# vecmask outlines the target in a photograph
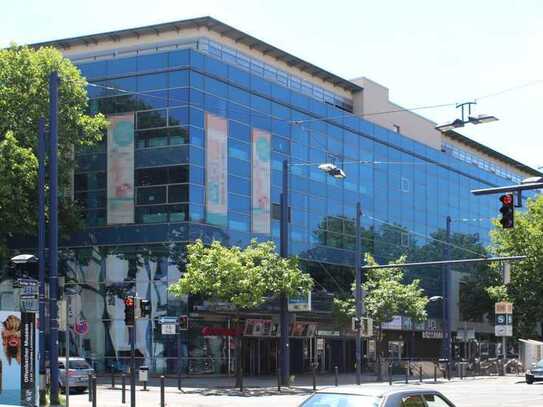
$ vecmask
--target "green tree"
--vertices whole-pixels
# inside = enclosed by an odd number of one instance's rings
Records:
[[[48,77],[52,71],[58,71],[60,78],[59,97],[59,191],[65,190],[70,184],[70,174],[74,164],[73,155],[74,148],[92,145],[100,140],[106,124],[105,118],[101,115],[90,116],[86,114],[88,101],[85,80],[76,67],[57,50],[52,48],[41,48],[36,50],[28,47],[13,46],[0,51],[0,217],[2,221],[0,228],[0,263],[5,259],[7,242],[11,236],[18,234],[35,235],[37,220],[37,161],[38,121],[41,116],[48,117],[49,102]],[[68,197],[61,197],[59,209],[62,213],[59,218],[64,231],[78,227],[76,207]]]
[[[297,295],[309,293],[313,286],[313,281],[309,275],[301,271],[296,258],[282,258],[275,252],[275,246],[273,242],[266,242],[258,243],[254,240],[244,249],[237,247],[226,247],[216,240],[209,246],[205,246],[202,241],[198,240],[187,246],[187,257],[186,270],[180,280],[169,287],[169,291],[175,295],[191,294],[214,300],[230,303],[235,309],[238,330],[240,330],[240,316],[241,312],[253,309],[264,303],[268,297],[277,297],[281,295]],[[241,383],[241,338],[237,336],[236,356],[237,384]]]
[[[540,302],[543,297],[543,241],[543,195],[529,200],[527,204],[527,211],[523,212],[517,211],[515,215],[515,224],[513,229],[504,229],[496,223],[496,228],[491,232],[492,244],[491,249],[494,254],[502,256],[525,255],[526,259],[520,262],[512,262],[511,273],[511,283],[506,286],[497,284],[487,290],[496,301],[508,298],[514,305],[514,328],[515,336],[527,338],[534,338],[538,336],[536,331],[538,322],[543,320],[543,309]]]
[[[377,330],[376,335],[378,359],[383,350],[382,345],[383,334],[382,329],[383,323],[391,321],[397,315],[409,316],[413,321],[420,322],[427,319],[426,307],[428,303],[428,299],[420,285],[420,281],[416,279],[409,283],[405,282],[401,264],[405,262],[405,257],[401,257],[391,264],[397,264],[398,267],[383,269],[370,269],[365,272],[363,287],[365,293],[364,304],[367,316],[373,319],[373,323]],[[352,316],[355,316],[355,301],[353,297],[334,300],[334,314],[340,323],[348,322]],[[366,258],[366,265],[378,265],[373,257],[367,253]]]

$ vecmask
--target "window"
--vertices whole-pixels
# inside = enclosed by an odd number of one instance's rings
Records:
[[[408,178],[402,177],[401,180],[401,191],[404,192],[409,192],[410,190],[410,183]]]
[[[402,402],[401,406],[404,407],[426,407],[424,402],[421,396],[417,395],[408,395],[410,396],[406,396],[402,397]]]
[[[451,407],[451,405],[447,402],[440,396],[435,394],[425,394],[424,396],[424,400],[425,400],[428,407]]]

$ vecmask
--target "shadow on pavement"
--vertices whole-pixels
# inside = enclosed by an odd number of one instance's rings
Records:
[[[298,395],[311,394],[313,390],[301,388],[288,388],[282,387],[279,393],[276,388],[246,388],[242,393],[239,389],[231,388],[220,388],[198,389],[183,389],[183,394],[196,394],[204,396],[223,396],[246,397],[259,397],[276,395]]]

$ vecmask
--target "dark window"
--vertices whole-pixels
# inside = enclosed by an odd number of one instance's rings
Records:
[[[182,185],[172,185],[168,186],[168,203],[185,202],[189,201],[188,200],[188,187],[187,183]]]
[[[138,112],[137,117],[137,129],[144,129],[158,127],[166,127],[166,109],[160,109],[158,110],[146,111],[142,112]]]
[[[137,188],[137,205],[156,204],[162,204],[166,202],[166,189],[165,185],[160,187],[153,187]]]

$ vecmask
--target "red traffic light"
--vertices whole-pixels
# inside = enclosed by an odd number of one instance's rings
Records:
[[[509,194],[505,194],[499,197],[500,201],[505,205],[512,205],[513,203],[513,195]]]
[[[134,298],[132,297],[129,297],[125,298],[124,302],[125,306],[130,307],[134,307]]]

